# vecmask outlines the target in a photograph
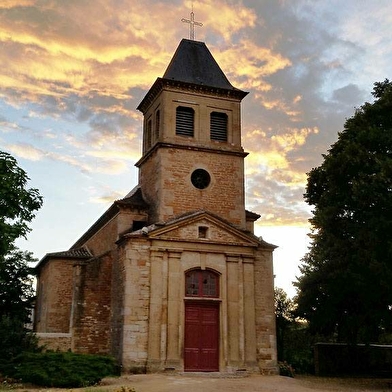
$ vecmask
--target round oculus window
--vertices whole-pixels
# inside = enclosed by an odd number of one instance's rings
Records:
[[[211,178],[209,174],[206,170],[202,169],[197,169],[192,173],[191,177],[191,181],[194,186],[199,189],[203,189],[207,188],[210,183],[211,179]]]

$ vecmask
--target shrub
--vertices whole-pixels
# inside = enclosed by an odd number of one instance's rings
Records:
[[[9,377],[20,380],[25,383],[30,383],[41,386],[63,388],[68,388],[83,387],[93,385],[99,382],[104,377],[119,374],[118,367],[114,359],[110,357],[84,354],[76,354],[69,352],[56,352],[34,353],[26,352],[16,357],[8,366],[3,369],[4,374]]]
[[[295,372],[291,365],[284,361],[285,362],[280,362],[278,363],[279,369],[279,373],[281,376],[294,377]]]
[[[136,392],[136,391],[133,387],[131,388],[132,387],[127,387],[121,386],[120,388],[115,390],[114,392]]]
[[[38,340],[35,335],[27,330],[24,325],[24,321],[16,317],[13,318],[9,316],[3,315],[0,318],[0,361],[8,362],[13,357],[25,351],[39,351],[38,344]],[[0,367],[0,373],[1,371],[1,365]]]
[[[308,328],[300,323],[293,323],[286,331],[284,338],[284,353],[283,357],[278,358],[280,361],[288,363],[294,368],[296,374],[314,374],[313,348],[314,337],[310,335]]]

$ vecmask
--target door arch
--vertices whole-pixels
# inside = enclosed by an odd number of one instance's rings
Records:
[[[214,298],[219,298],[219,275],[213,271],[209,270],[190,270],[185,275],[185,291],[186,295],[185,306],[185,323],[184,346],[184,371],[193,371],[206,372],[219,371],[219,301],[211,300]]]

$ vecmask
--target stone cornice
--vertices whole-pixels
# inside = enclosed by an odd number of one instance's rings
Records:
[[[235,88],[231,89],[225,89],[216,87],[212,87],[204,85],[160,78],[157,79],[136,109],[144,114],[160,92],[166,88],[173,90],[176,90],[184,92],[191,92],[204,95],[217,96],[223,98],[227,98],[241,101],[248,93]]]
[[[138,162],[134,163],[136,167],[140,167],[154,152],[160,148],[167,148],[184,150],[191,151],[205,152],[219,154],[230,155],[245,158],[249,153],[243,151],[236,151],[225,149],[219,149],[207,147],[196,145],[188,145],[190,144],[185,145],[173,143],[158,142],[146,153],[140,158]]]

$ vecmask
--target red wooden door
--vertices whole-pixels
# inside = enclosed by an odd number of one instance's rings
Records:
[[[185,306],[185,313],[184,368],[185,371],[219,371],[219,304],[206,302],[200,303],[188,302]]]

